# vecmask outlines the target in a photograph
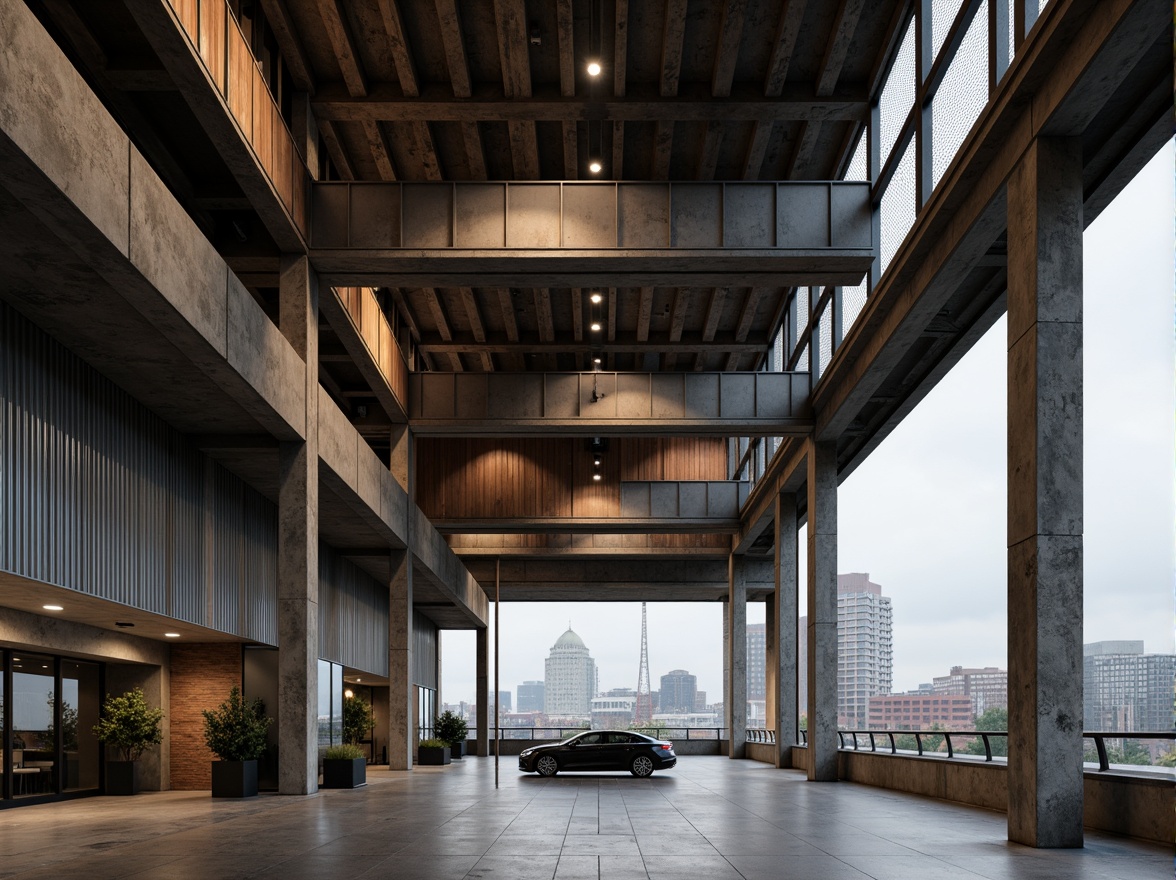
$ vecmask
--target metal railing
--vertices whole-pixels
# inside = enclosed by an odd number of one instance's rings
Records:
[[[746,732],[748,743],[757,743],[774,744],[776,741],[775,731],[771,729],[757,728],[749,728]]]
[[[1107,741],[1136,741],[1143,740],[1176,741],[1176,730],[1160,732],[1109,731],[1083,732],[1083,738],[1092,740],[1096,751],[1098,768],[1099,772],[1108,772],[1111,768],[1107,746]],[[1153,764],[1133,765],[1143,768],[1157,766]],[[1120,771],[1123,764],[1115,768]],[[1174,768],[1163,768],[1171,771]]]

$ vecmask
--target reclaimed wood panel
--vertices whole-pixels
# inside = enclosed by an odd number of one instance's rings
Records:
[[[211,2],[201,2],[199,12],[199,34],[198,51],[219,92],[225,95],[226,67],[226,19],[228,15],[228,9],[223,3]]]

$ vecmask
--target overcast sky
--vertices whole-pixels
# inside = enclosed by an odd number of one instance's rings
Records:
[[[1148,652],[1173,652],[1173,587],[1176,504],[1174,500],[1173,288],[1173,148],[1170,143],[1086,231],[1084,242],[1085,640],[1143,639]],[[1003,317],[914,411],[842,485],[839,497],[839,572],[866,571],[893,601],[894,691],[910,689],[955,666],[1006,666],[1006,327]],[[569,624],[583,638],[599,667],[601,689],[636,686],[639,666],[640,604],[502,603],[501,688],[512,692],[522,680],[542,679],[547,652]],[[695,673],[710,702],[722,698],[721,607],[718,603],[648,605],[650,671],[654,690],[659,676],[677,667]],[[443,632],[443,701],[474,699],[474,641],[472,632]],[[763,620],[763,604],[749,605],[749,621]]]

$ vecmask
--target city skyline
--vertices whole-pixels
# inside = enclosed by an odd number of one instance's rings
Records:
[[[843,484],[839,494],[838,572],[868,571],[895,602],[893,691],[910,690],[955,666],[1006,668],[1006,329],[1003,317]],[[1172,324],[1173,145],[1169,143],[1088,229],[1084,238],[1085,312],[1084,370],[1085,572],[1084,642],[1142,638],[1153,651],[1172,649],[1173,494],[1171,452],[1173,447]],[[640,603],[503,603],[502,688],[541,677],[542,658],[569,621],[593,648],[602,688],[637,685],[640,639]],[[721,604],[650,603],[648,607],[651,676],[686,667],[714,702],[722,697]],[[475,692],[473,633],[444,632],[443,700],[469,699]],[[750,603],[747,622],[763,621],[763,604]],[[804,573],[806,533],[801,529],[799,570]],[[1132,516],[1123,516],[1123,498],[1130,497]],[[806,613],[803,583],[800,614]]]

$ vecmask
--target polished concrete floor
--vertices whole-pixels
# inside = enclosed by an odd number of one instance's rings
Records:
[[[1043,851],[1007,844],[1005,815],[848,783],[808,784],[800,773],[714,757],[683,757],[676,768],[643,781],[621,774],[562,775],[550,780],[518,773],[513,759],[503,758],[497,792],[492,759],[469,758],[445,768],[419,768],[410,774],[369,769],[368,787],[299,798],[266,795],[245,801],[213,801],[206,792],[145,793],[134,798],[98,798],[0,811],[0,877],[21,878],[282,878],[482,878],[570,880],[617,878],[791,878],[905,880],[965,878],[1117,878],[1139,880],[1174,876],[1170,849],[1089,833],[1083,850]]]

